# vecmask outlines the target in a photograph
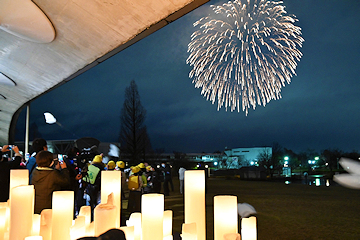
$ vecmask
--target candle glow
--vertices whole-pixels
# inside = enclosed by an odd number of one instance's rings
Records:
[[[206,226],[205,203],[205,174],[204,170],[187,170],[184,175],[185,197],[184,209],[185,211],[185,223],[187,224],[192,223],[196,223],[197,233],[197,240],[206,240]]]
[[[159,194],[151,193],[142,195],[141,210],[142,214],[142,218],[141,222],[142,226],[142,240],[163,240],[163,228],[164,206],[164,194]]]
[[[237,196],[214,196],[214,240],[223,240],[225,234],[232,233],[238,233],[238,225],[237,202]]]

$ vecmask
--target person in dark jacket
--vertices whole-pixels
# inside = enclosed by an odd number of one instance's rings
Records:
[[[9,198],[10,173],[11,169],[21,169],[20,162],[21,164],[22,155],[21,155],[17,146],[13,146],[12,149],[15,153],[15,157],[13,161],[9,161],[8,157],[4,156],[3,158],[3,154],[10,151],[9,146],[10,145],[5,145],[1,148],[0,155],[0,202],[6,202]]]
[[[136,212],[141,212],[141,200],[143,184],[142,179],[142,174],[141,170],[139,166],[134,166],[131,170],[133,174],[129,177],[128,184],[129,192],[128,205],[128,209],[131,213]]]
[[[52,192],[61,190],[64,188],[68,188],[70,184],[70,178],[68,169],[65,162],[60,162],[54,163],[53,158],[53,154],[48,151],[39,151],[36,156],[36,161],[37,167],[34,169],[31,180],[31,184],[33,184],[35,189],[35,214],[40,214],[43,209],[52,209]],[[55,169],[51,167],[53,163],[56,164]]]
[[[169,183],[171,187],[172,185],[172,190],[173,192],[173,187],[171,173],[171,168],[169,164],[167,163],[162,163],[161,165],[164,177],[163,187],[164,193],[165,196],[169,196]]]
[[[37,138],[33,140],[31,148],[33,152],[27,162],[26,167],[29,171],[29,179],[31,179],[33,171],[36,167],[36,154],[41,151],[43,150],[46,151],[48,150],[46,140],[41,138]]]
[[[87,168],[87,172],[86,176],[83,177],[83,181],[87,182],[86,192],[90,197],[90,204],[92,211],[92,216],[93,218],[93,213],[95,208],[99,202],[100,193],[101,187],[101,171],[105,169],[105,164],[102,162],[103,158],[101,154],[100,155],[96,155],[91,163]]]
[[[74,217],[77,216],[78,212],[79,212],[81,207],[86,203],[82,201],[83,199],[83,195],[79,189],[79,181],[82,177],[82,175],[79,171],[78,167],[77,166],[77,159],[79,151],[76,147],[72,147],[68,152],[66,157],[64,157],[63,161],[65,161],[68,171],[69,169],[70,180],[70,184],[68,189],[63,189],[66,190],[73,191],[74,193]]]

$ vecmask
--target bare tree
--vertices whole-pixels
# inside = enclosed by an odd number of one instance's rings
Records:
[[[259,165],[264,167],[267,171],[268,175],[270,175],[271,179],[273,176],[274,168],[272,158],[273,160],[272,154],[268,148],[264,149],[259,153],[258,158]]]
[[[275,142],[272,145],[272,154],[268,149],[264,149],[264,151],[259,154],[258,157],[259,165],[262,166],[267,169],[267,171],[271,178],[273,177],[275,171],[278,171],[280,168],[280,162],[282,158],[283,153],[283,149],[279,143]]]
[[[150,140],[147,133],[146,127],[144,124],[146,116],[146,112],[145,108],[141,104],[137,86],[134,80],[132,80],[129,87],[125,88],[125,98],[122,110],[121,111],[121,124],[120,137],[121,149],[124,154],[128,156],[133,163],[136,163],[140,161],[140,158],[145,156],[147,150],[151,149]]]

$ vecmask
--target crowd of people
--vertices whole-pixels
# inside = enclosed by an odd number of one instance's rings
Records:
[[[140,162],[139,165],[127,167],[125,162],[117,159],[112,159],[105,164],[103,154],[96,154],[91,160],[87,161],[83,164],[79,164],[79,150],[75,148],[71,148],[64,159],[59,159],[57,154],[54,154],[48,151],[46,140],[40,138],[33,140],[32,147],[32,153],[26,161],[22,155],[17,146],[8,145],[4,145],[1,150],[0,175],[0,202],[6,202],[9,197],[10,169],[28,169],[29,173],[29,183],[34,185],[35,191],[35,205],[34,212],[40,214],[43,209],[48,209],[52,208],[52,192],[65,190],[74,192],[74,219],[79,211],[81,206],[87,205],[91,206],[92,211],[100,202],[101,180],[101,171],[121,171],[122,199],[127,199],[129,212],[141,212],[141,195],[145,193],[162,193],[166,196],[170,195],[170,190],[174,191],[170,164],[163,162],[160,167],[152,166],[145,162]],[[180,184],[183,183],[183,171],[180,175]],[[180,187],[181,194],[184,187]]]

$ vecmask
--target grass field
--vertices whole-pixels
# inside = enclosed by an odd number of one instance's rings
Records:
[[[258,239],[261,240],[265,239],[269,240],[284,239],[294,240],[301,239],[313,240],[320,239],[337,239],[341,240],[356,239],[360,239],[360,190],[347,189],[341,186],[319,187],[300,184],[295,183],[287,185],[281,182],[253,181],[246,181],[238,179],[210,178],[207,183],[206,205],[207,233],[207,240],[213,239],[213,197],[217,195],[237,195],[239,203],[249,203],[256,209],[257,213],[256,215],[258,223]],[[179,193],[179,182],[174,178],[174,182],[175,190],[165,197],[165,210],[172,209],[174,214],[173,227],[174,232],[181,232],[181,225],[184,221],[183,197]]]

